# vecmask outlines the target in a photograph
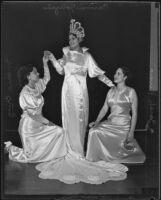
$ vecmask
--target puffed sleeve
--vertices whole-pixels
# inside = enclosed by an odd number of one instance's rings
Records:
[[[38,79],[40,80],[36,83],[36,89],[40,92],[38,93],[43,93],[44,92],[46,88],[46,83],[47,85],[46,80],[42,79]]]
[[[29,116],[34,120],[40,123],[47,124],[49,123],[49,120],[48,120],[41,115],[37,114],[38,109],[39,111],[39,106],[34,99],[34,98],[33,96],[26,92],[22,92],[20,95],[19,100],[20,106],[23,110],[25,114],[26,113]]]
[[[93,78],[94,77],[101,75],[102,75],[106,72],[104,71],[98,67],[97,63],[96,62],[93,57],[92,57],[90,53],[88,53],[87,56],[87,60],[86,64],[88,71],[89,77]]]
[[[28,112],[29,113],[34,115],[39,107],[38,103],[37,105],[36,102],[35,103],[34,98],[29,93],[25,92],[21,92],[20,96],[19,97],[19,102],[20,106],[22,109],[23,110]]]

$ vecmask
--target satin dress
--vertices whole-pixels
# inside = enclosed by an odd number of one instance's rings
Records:
[[[124,142],[128,133],[130,129],[131,119],[130,110],[131,112],[131,97],[134,90],[133,88],[127,87],[123,92],[119,93],[115,88],[111,88],[108,93],[107,98],[107,103],[111,110],[111,114],[108,117],[108,119],[102,122],[96,127],[90,129],[88,137],[88,141],[86,157],[89,161],[97,161],[102,160],[111,162],[116,163],[143,163],[145,160],[145,155],[135,138],[133,141],[133,146],[134,148],[130,150],[125,147]]]
[[[79,53],[76,51],[70,51],[67,47],[62,51],[64,51],[64,63],[63,68],[65,76],[63,85],[62,90],[62,119],[63,127],[65,131],[67,139],[68,149],[71,153],[77,154],[82,157],[84,157],[84,151],[83,149],[84,145],[84,141],[88,120],[89,101],[86,81],[87,77],[87,72],[91,78],[104,74],[105,72],[98,67],[95,63],[93,59],[87,51],[87,48],[83,48],[83,53]]]
[[[21,148],[11,145],[9,149],[9,158],[14,161],[25,163],[31,163],[44,162],[66,155],[66,149],[65,136],[64,132],[62,128],[56,125],[50,126],[43,124],[50,122],[45,118],[44,118],[42,114],[42,110],[44,103],[44,99],[42,95],[46,88],[46,84],[49,82],[50,76],[47,66],[44,70],[44,78],[39,80],[36,84],[35,90],[31,88],[27,85],[25,85],[20,94],[19,99],[20,106],[23,111],[19,124],[19,135],[20,135],[23,148]],[[35,119],[39,119],[42,123],[39,122]]]
[[[84,153],[83,149],[84,143],[84,139],[88,121],[88,95],[86,81],[87,73],[91,77],[95,77],[102,74],[106,73],[98,67],[94,61],[91,55],[87,52],[88,48],[84,48],[82,53],[75,51],[70,51],[68,46],[63,49],[64,55],[62,59],[58,60],[54,65],[59,74],[65,74],[62,90],[62,120],[63,128],[65,132],[67,148],[67,154],[62,158],[37,165],[36,169],[40,171],[39,177],[43,179],[57,179],[65,183],[70,184],[81,182],[89,183],[94,184],[100,184],[105,182],[109,180],[122,180],[126,178],[126,171],[128,170],[126,166],[119,164],[106,163],[106,162],[93,163],[88,161],[84,158]]]

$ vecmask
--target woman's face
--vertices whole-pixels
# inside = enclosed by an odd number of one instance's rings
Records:
[[[75,49],[75,48],[79,47],[79,39],[77,37],[72,34],[70,34],[69,37],[69,44],[71,49]]]
[[[31,71],[28,77],[28,79],[33,81],[36,82],[39,80],[39,74],[36,68],[34,66],[32,72]]]
[[[118,68],[115,73],[114,76],[114,82],[118,84],[118,83],[125,82],[125,81],[127,77],[128,76],[125,76],[121,68]]]

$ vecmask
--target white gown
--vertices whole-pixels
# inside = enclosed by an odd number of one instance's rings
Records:
[[[94,184],[100,184],[105,182],[109,180],[121,180],[126,178],[127,167],[121,164],[117,164],[107,163],[103,161],[95,163],[87,161],[84,157],[84,150],[83,152],[84,140],[85,134],[88,122],[88,94],[86,82],[86,77],[88,72],[90,77],[95,77],[99,75],[103,75],[105,72],[99,68],[93,59],[91,55],[87,52],[88,48],[82,48],[83,54],[76,51],[70,51],[69,46],[62,49],[64,54],[63,58],[54,63],[56,70],[61,74],[65,74],[65,76],[62,91],[62,118],[63,128],[65,133],[67,149],[67,154],[60,158],[48,162],[42,163],[36,166],[36,169],[40,171],[39,177],[43,179],[57,179],[65,183],[70,184],[81,182],[89,183]]]
[[[50,78],[50,76],[48,67],[45,67],[44,72],[44,78],[39,80],[36,84],[35,90],[26,85],[23,88],[20,94],[19,99],[20,107],[22,108],[23,112],[21,116],[21,119],[19,123],[19,135],[20,135],[23,148],[20,148],[13,145],[10,145],[8,150],[9,154],[9,159],[18,162],[27,163],[31,163],[44,162],[61,157],[62,156],[66,155],[66,151],[65,136],[64,132],[62,128],[56,125],[50,126],[43,124],[48,122],[48,120],[42,116],[42,110],[44,103],[44,99],[42,95],[46,88],[46,86]],[[39,123],[37,120],[35,119],[39,119]],[[44,123],[40,123],[40,121],[43,122]]]
[[[110,108],[111,113],[108,117],[108,119],[102,122],[95,128],[91,128],[89,131],[88,140],[88,144],[86,158],[91,161],[96,161],[103,160],[108,162],[123,163],[144,163],[146,158],[146,157],[140,146],[136,140],[137,139],[133,139],[134,150],[129,151],[124,146],[124,142],[126,139],[130,129],[131,121],[131,116],[130,112],[132,108],[132,103],[131,99],[134,92],[134,89],[130,87],[126,87],[126,89],[121,93],[116,90],[116,88],[111,88],[108,93],[107,98],[107,103]]]

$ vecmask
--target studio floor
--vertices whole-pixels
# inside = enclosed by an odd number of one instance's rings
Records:
[[[136,135],[136,140],[140,143],[142,148],[145,153],[147,158],[144,164],[131,165],[127,165],[129,168],[127,179],[120,181],[109,181],[103,184],[99,185],[94,185],[83,183],[72,184],[72,185],[65,184],[57,180],[45,180],[38,178],[39,171],[35,170],[35,164],[24,164],[11,161],[8,158],[8,154],[5,154],[4,163],[4,195],[10,196],[19,195],[136,195],[140,195],[149,197],[154,197],[158,200],[159,174],[159,162],[158,160],[159,156],[158,140],[158,136],[156,135],[145,132],[141,132]]]

